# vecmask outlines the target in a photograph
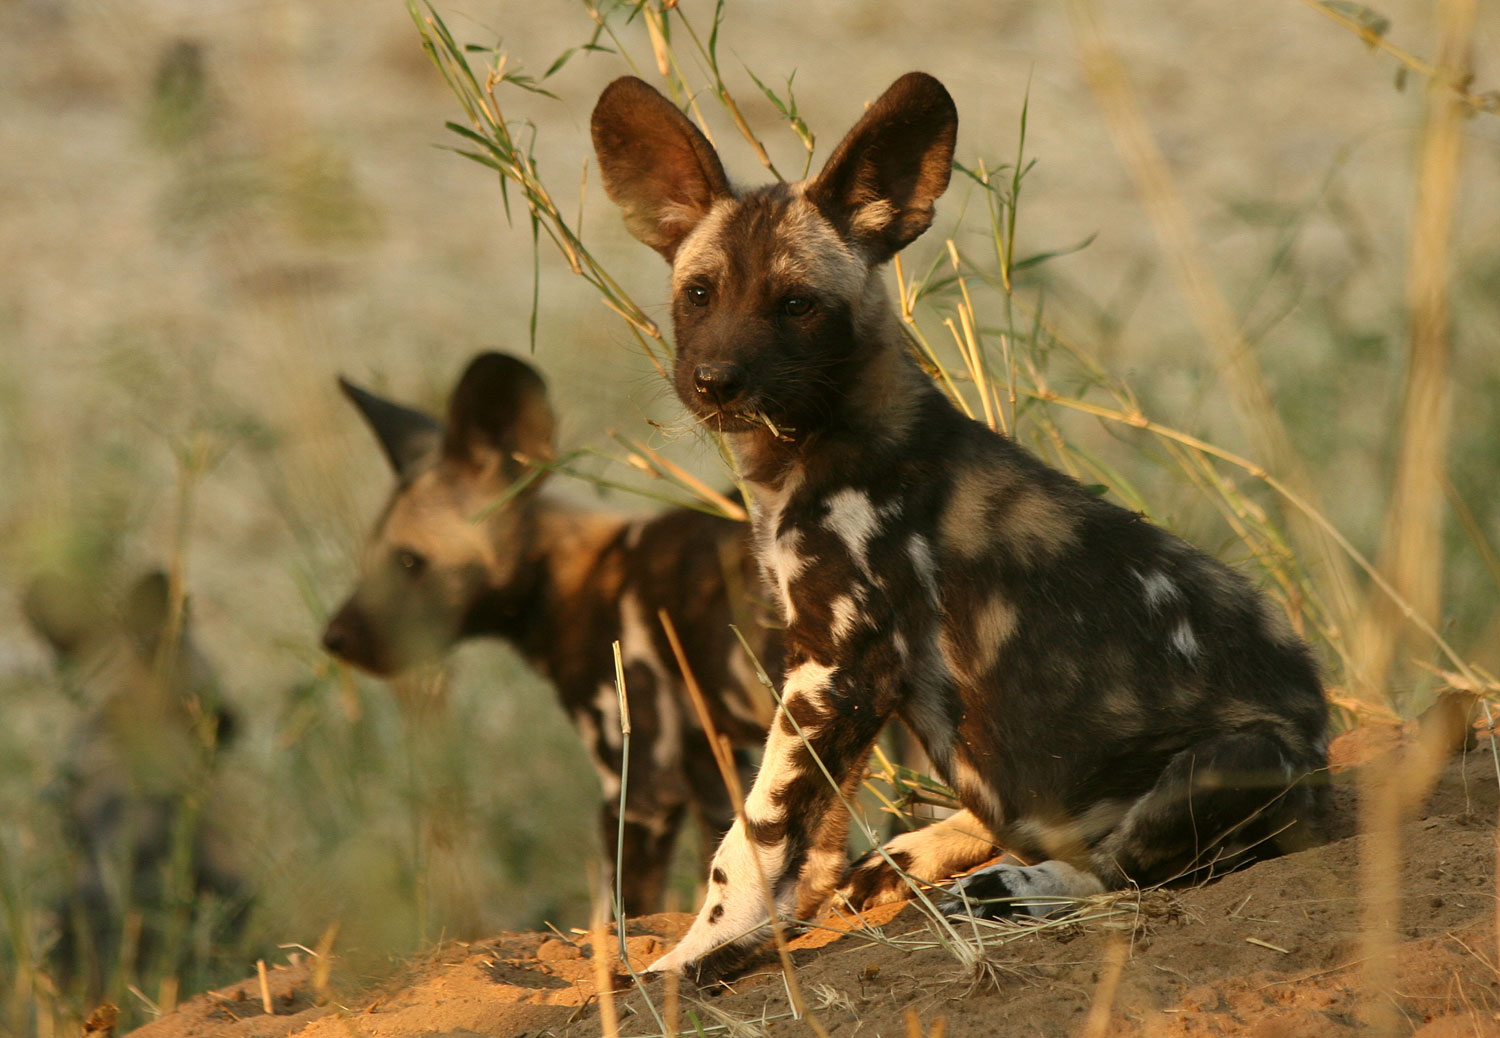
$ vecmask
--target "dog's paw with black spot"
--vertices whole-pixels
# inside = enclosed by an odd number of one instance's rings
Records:
[[[1001,863],[981,869],[959,880],[955,885],[951,896],[939,903],[939,910],[948,915],[970,915],[981,919],[1043,918],[1066,910],[1082,897],[1102,892],[1105,888],[1099,878],[1061,861],[1048,861],[1029,866]]]

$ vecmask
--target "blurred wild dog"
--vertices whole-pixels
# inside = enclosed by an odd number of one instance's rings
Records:
[[[341,386],[374,432],[397,475],[397,484],[369,539],[356,588],[327,626],[323,641],[329,652],[374,674],[388,676],[437,657],[462,639],[484,635],[507,639],[551,684],[584,742],[604,785],[600,824],[610,878],[617,839],[622,750],[612,642],[620,640],[632,725],[622,872],[624,911],[631,915],[660,910],[673,845],[686,809],[692,810],[712,847],[733,821],[734,809],[658,618],[663,608],[673,621],[718,730],[739,746],[760,745],[769,711],[751,662],[729,625],[736,622],[774,674],[779,673],[780,645],[760,624],[746,621],[745,589],[757,587],[745,524],[681,507],[650,518],[628,518],[565,502],[544,491],[545,464],[555,457],[555,421],[541,376],[523,361],[496,352],[474,357],[451,394],[446,422],[380,398],[341,379]]]
[[[86,995],[100,998],[110,983],[142,982],[154,971],[177,976],[196,944],[219,948],[237,932],[248,903],[241,868],[244,862],[218,782],[222,754],[235,737],[236,717],[223,703],[217,677],[193,641],[185,614],[173,629],[167,575],[154,570],[139,579],[119,603],[109,601],[95,587],[54,575],[39,577],[28,588],[22,603],[29,623],[54,649],[63,683],[86,709],[48,793],[58,801],[72,863],[66,902],[57,909],[58,940],[52,951],[64,988],[80,982]]]
[[[784,693],[745,812],[715,853],[706,901],[687,936],[651,969],[690,971],[701,980],[733,968],[764,941],[769,910],[802,918],[834,891],[844,867],[845,816],[813,753],[848,794],[883,723],[897,715],[919,736],[939,775],[958,793],[966,812],[894,844],[918,878],[939,881],[991,854],[991,839],[1031,865],[1000,864],[965,879],[962,892],[986,914],[1045,913],[1062,899],[1219,869],[1310,840],[1322,788],[1302,780],[1325,766],[1326,707],[1310,653],[1275,607],[1226,566],[1047,466],[1012,441],[961,415],[911,357],[883,286],[882,265],[927,229],[950,176],[958,116],[948,92],[932,77],[914,72],[897,80],[864,114],[813,179],[737,192],[710,143],[677,108],[641,80],[622,77],[604,90],[591,118],[603,184],[634,234],[670,261],[678,396],[705,424],[724,433],[749,482],[755,548],[787,625]],[[867,860],[846,878],[845,895],[856,901],[891,897],[892,879]],[[757,857],[775,901],[767,906],[756,873]]]

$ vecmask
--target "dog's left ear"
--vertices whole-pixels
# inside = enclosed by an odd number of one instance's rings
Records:
[[[591,116],[591,131],[604,188],[609,197],[623,209],[627,227],[636,238],[655,249],[671,262],[683,238],[698,224],[718,199],[731,196],[730,188],[720,160],[709,141],[670,101],[641,79],[626,76],[613,81],[602,93]]]
[[[946,190],[950,179],[957,126],[957,110],[949,94],[938,80],[922,72],[911,72],[894,82],[876,101],[839,144],[818,176],[808,184],[805,195],[827,215],[847,238],[860,246],[874,263],[884,262],[922,234],[933,221],[935,200]]]
[[[444,434],[443,451],[446,458],[477,465],[498,462],[499,470],[508,480],[520,477],[530,467],[515,458],[519,454],[534,462],[550,462],[555,456],[555,417],[547,397],[546,385],[539,373],[526,362],[505,354],[488,351],[475,357],[462,375],[450,398],[447,428]]]

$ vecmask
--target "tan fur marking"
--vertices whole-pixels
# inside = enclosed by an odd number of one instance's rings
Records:
[[[789,204],[783,221],[778,228],[778,247],[771,261],[770,273],[773,283],[788,287],[801,286],[815,293],[830,295],[850,304],[857,304],[864,292],[869,271],[865,263],[850,250],[832,226],[812,204],[799,197]]]
[[[996,541],[1006,545],[1026,562],[1037,563],[1058,555],[1077,539],[1076,519],[1059,503],[1047,494],[1033,487],[1018,485],[1004,473],[988,472],[983,475],[970,471],[959,476],[942,522],[944,544],[967,560],[979,558],[991,552]],[[991,513],[995,508],[1004,512],[1004,525],[997,528]]]
[[[1076,540],[1076,521],[1055,500],[1040,491],[1030,490],[1023,494],[1012,504],[1004,533],[1019,547],[1024,545],[1032,562],[1058,555]]]
[[[944,546],[966,559],[975,559],[990,551],[991,532],[987,517],[991,487],[972,474],[966,473],[956,480],[953,492],[941,521],[941,533]]]
[[[733,200],[724,199],[716,202],[699,223],[681,242],[672,265],[672,289],[675,294],[691,281],[698,279],[716,280],[723,268],[724,248],[722,242],[722,229],[737,203]]]
[[[858,235],[879,233],[885,229],[899,214],[896,208],[886,199],[877,199],[859,206],[854,212],[851,222],[851,230]]]
[[[384,520],[380,537],[374,546],[379,551],[395,545],[423,554],[436,567],[455,567],[477,562],[489,573],[501,568],[490,530],[511,518],[503,510],[483,524],[473,522],[472,517],[480,511],[485,500],[492,500],[504,489],[498,478],[455,479],[442,466],[421,473],[394,501]]]
[[[549,501],[544,503],[538,516],[537,545],[548,561],[552,580],[559,595],[569,597],[581,593],[587,585],[593,594],[612,599],[618,596],[625,573],[618,567],[605,567],[598,564],[600,554],[627,522],[625,518],[578,511]]]
[[[976,663],[976,673],[983,675],[995,665],[1004,644],[1015,632],[1018,622],[1018,613],[1007,600],[996,595],[979,608],[973,616],[974,634],[979,653]]]
[[[954,787],[961,801],[967,804],[981,804],[989,816],[989,821],[998,822],[1004,818],[1004,804],[998,794],[982,773],[966,760],[960,753],[953,757],[953,769]]]

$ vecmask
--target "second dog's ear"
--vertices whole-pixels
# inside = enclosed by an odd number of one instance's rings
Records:
[[[124,600],[121,619],[125,630],[131,638],[142,658],[149,661],[157,654],[170,617],[171,602],[169,577],[163,570],[152,570],[142,575],[130,589]]]
[[[830,217],[846,237],[863,249],[874,264],[885,261],[924,232],[933,221],[935,200],[946,190],[950,179],[957,126],[957,110],[947,90],[932,76],[915,71],[902,76],[880,96],[839,144],[818,176],[807,187],[807,197]]]
[[[437,420],[426,414],[382,398],[340,377],[339,384],[346,397],[356,406],[375,435],[398,477],[404,479],[410,477],[421,463],[441,442],[442,426]]]
[[[497,454],[501,472],[513,479],[527,471],[528,466],[515,458],[518,453],[533,462],[550,462],[555,455],[555,418],[550,405],[544,380],[528,363],[504,354],[489,352],[478,355],[465,370],[450,399],[448,422],[443,443],[445,457],[481,465]]]
[[[718,156],[703,134],[664,96],[637,77],[621,77],[604,89],[592,113],[591,131],[606,194],[623,209],[627,227],[636,238],[655,249],[671,262],[681,241],[708,212],[716,200],[731,196],[728,182]]]
[[[78,654],[90,639],[98,636],[105,627],[104,613],[100,606],[96,591],[81,581],[72,580],[55,573],[45,573],[32,580],[24,593],[22,603],[24,615],[34,630],[48,641],[59,658],[65,660]]]

